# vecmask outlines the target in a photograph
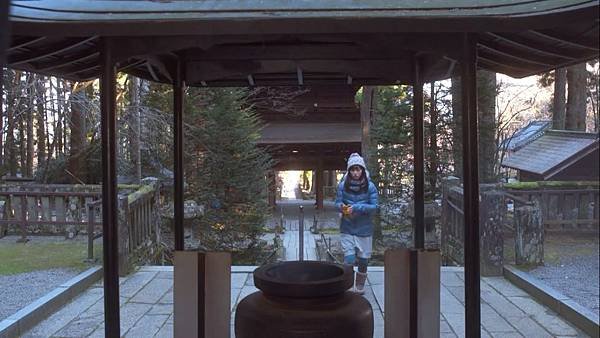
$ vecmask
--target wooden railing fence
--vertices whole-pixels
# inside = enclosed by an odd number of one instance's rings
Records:
[[[526,190],[506,189],[506,193],[508,198],[515,200],[515,206],[524,201],[532,203],[536,202],[540,207],[542,215],[542,221],[546,231],[566,231],[570,230],[587,231],[598,231],[599,227],[599,189],[591,187],[577,188],[548,188],[544,187],[534,190]]]
[[[10,225],[19,226],[22,241],[26,241],[28,227],[39,225],[53,226],[66,230],[67,226],[83,226],[89,222],[90,218],[94,218],[94,225],[101,225],[101,215],[89,215],[90,210],[87,205],[101,197],[101,191],[99,186],[61,185],[49,185],[28,184],[19,186],[13,185],[0,185],[0,198],[4,205],[3,212],[0,216],[0,236],[4,235]]]
[[[60,232],[66,232],[68,226],[75,226],[77,231],[86,229],[88,240],[88,260],[93,260],[94,239],[102,236],[102,219],[101,186],[95,185],[46,185],[29,184],[25,185],[0,185],[0,238],[7,233],[9,227],[17,228],[21,236],[20,241],[26,241],[32,226],[52,226]],[[150,243],[156,243],[160,240],[159,235],[159,226],[160,222],[158,209],[160,201],[160,185],[155,182],[150,185],[141,186],[139,190],[132,193],[120,193],[119,198],[119,221],[120,253],[127,255]]]

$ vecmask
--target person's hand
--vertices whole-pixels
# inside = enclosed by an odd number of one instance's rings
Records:
[[[351,205],[349,205],[347,209],[347,213],[350,214],[354,213],[353,212],[353,209]]]

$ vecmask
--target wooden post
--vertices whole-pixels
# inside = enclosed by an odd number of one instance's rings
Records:
[[[451,218],[452,213],[453,214],[451,206],[449,205],[450,193],[450,189],[460,185],[460,180],[458,177],[450,176],[442,179],[442,195],[441,226],[441,239],[440,243],[441,247],[441,254],[444,259],[451,256],[450,253],[452,248],[449,245],[449,238],[453,232],[454,224],[454,219]]]
[[[21,237],[16,241],[19,243],[24,243],[28,242],[27,235],[26,227],[27,223],[27,199],[25,195],[20,196],[20,227]]]
[[[184,192],[183,151],[183,110],[184,100],[183,65],[181,60],[178,60],[175,81],[173,86],[174,100],[174,226],[175,250],[185,250],[184,239],[184,227],[183,223],[184,217],[184,203],[183,196]]]
[[[88,252],[88,256],[87,261],[91,263],[92,262],[94,262],[93,251],[94,232],[95,214],[94,205],[90,203],[87,204],[88,227],[87,225]]]
[[[116,70],[112,55],[112,45],[108,38],[102,38],[100,45],[100,55],[102,69],[100,85],[102,158],[102,202],[103,224],[103,257],[105,336],[110,337],[120,337],[119,283],[119,257],[118,250],[117,197],[116,156],[116,99],[115,95],[116,77]]]
[[[323,210],[324,206],[324,196],[323,173],[324,175],[323,169],[321,165],[319,165],[316,171],[316,201],[316,205],[318,210]]]
[[[174,337],[178,338],[183,337],[213,338],[230,337],[230,322],[231,314],[230,310],[231,288],[231,257],[229,253],[185,251],[176,251],[174,258]]]
[[[0,0],[0,113],[3,105],[2,99],[3,85],[3,71],[5,66],[6,58],[6,49],[8,45],[8,41],[10,36],[9,31],[10,27],[8,19],[9,10],[10,6],[10,0]],[[3,163],[2,149],[0,149],[0,165],[4,164]]]
[[[440,337],[440,256],[438,250],[411,249],[394,249],[385,251],[384,262],[385,268],[384,285],[385,309],[384,326],[385,338],[429,338]]]
[[[480,338],[480,274],[479,211],[479,187],[478,164],[478,147],[477,98],[476,73],[477,52],[476,47],[476,37],[472,34],[464,33],[462,38],[461,77],[461,86],[463,153],[464,211],[464,222],[465,229],[464,250],[465,272],[465,330],[467,337]]]
[[[423,86],[419,61],[417,57],[413,56],[412,62],[413,76],[413,129],[414,151],[414,163],[413,161],[414,175],[414,247],[418,249],[424,248],[425,229],[424,202],[424,152],[423,121],[424,109]]]

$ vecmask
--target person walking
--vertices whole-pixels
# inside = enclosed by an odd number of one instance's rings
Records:
[[[374,184],[370,179],[364,160],[358,153],[352,153],[347,162],[347,172],[338,186],[335,205],[338,211],[343,212],[340,224],[341,243],[344,254],[344,264],[358,265],[354,289],[358,294],[363,294],[367,275],[367,266],[372,253],[373,215],[378,207],[378,192]]]

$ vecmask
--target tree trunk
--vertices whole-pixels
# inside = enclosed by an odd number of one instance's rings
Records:
[[[25,108],[26,116],[26,166],[24,172],[25,176],[29,177],[33,177],[33,169],[34,147],[34,108],[34,95],[35,91],[34,86],[35,76],[31,73],[27,76],[26,85],[26,92],[28,96],[26,101],[27,105]]]
[[[142,176],[141,169],[141,150],[140,146],[141,122],[140,97],[140,81],[138,77],[129,76],[130,93],[129,91],[130,99],[130,106],[131,108],[129,113],[130,135],[129,139],[130,145],[130,158],[134,165],[135,170],[134,170],[136,181],[140,184]]]
[[[491,183],[496,182],[497,176],[495,172],[495,162],[497,147],[495,135],[496,131],[496,120],[495,116],[496,96],[496,73],[485,71],[480,71],[477,73],[478,95],[479,140],[479,178],[481,183]]]
[[[452,139],[454,168],[454,175],[462,179],[463,175],[462,158],[462,122],[461,99],[461,81],[460,77],[453,77],[451,81],[452,109],[453,121]]]
[[[565,115],[566,105],[565,107],[566,100],[565,95],[567,76],[567,72],[566,68],[559,68],[555,70],[554,94],[553,99],[553,121],[552,125],[553,129],[561,130],[565,129]]]
[[[57,101],[55,125],[55,133],[53,143],[55,143],[55,152],[57,157],[64,154],[63,141],[63,109],[64,96],[63,89],[61,85],[61,80],[57,78]]]
[[[11,176],[16,176],[17,169],[16,162],[16,153],[14,136],[15,120],[15,115],[16,107],[15,102],[16,92],[18,85],[18,76],[13,70],[7,70],[8,78],[6,108],[7,106],[7,124],[6,139],[4,153],[8,161],[8,169]]]
[[[70,143],[69,157],[67,167],[71,174],[80,179],[83,177],[81,167],[82,156],[84,148],[85,138],[83,124],[83,117],[84,103],[86,98],[84,88],[74,88],[69,100],[70,102],[70,132],[69,145]],[[74,181],[79,182],[76,178]]]
[[[361,154],[365,162],[365,163],[369,163],[370,155],[370,131],[371,127],[372,107],[374,101],[375,87],[371,86],[364,86],[362,94],[362,101],[360,106],[361,120],[362,137],[361,150]]]
[[[46,138],[45,125],[46,121],[45,114],[45,77],[41,76],[36,76],[35,88],[36,96],[37,120],[36,138],[37,140],[37,168],[43,168],[47,160],[46,149]]]
[[[566,110],[565,129],[569,130],[586,131],[586,104],[587,72],[585,63],[580,64],[568,67],[567,71],[568,93],[567,105]]]
[[[27,162],[27,154],[26,131],[26,127],[25,118],[26,113],[23,112],[23,105],[17,105],[18,109],[18,114],[16,115],[18,128],[18,133],[19,137],[18,141],[19,149],[19,154],[20,166],[19,171],[22,176],[25,175]],[[23,89],[20,83],[19,91]],[[22,93],[19,94],[24,96]]]
[[[430,89],[431,97],[429,113],[430,114],[429,135],[429,148],[428,150],[429,158],[427,162],[429,185],[429,194],[431,199],[434,199],[436,190],[437,180],[438,156],[438,148],[437,141],[438,133],[437,131],[439,118],[436,103],[435,82],[431,82]]]
[[[2,108],[6,102],[3,100],[4,96],[4,90],[7,90],[7,98],[8,96],[8,91],[10,88],[10,83],[8,80],[8,75],[9,71],[4,72],[4,68],[0,68],[0,75],[1,73],[0,81],[2,81],[2,86],[0,89],[0,131],[4,131],[4,111]],[[0,134],[0,169],[1,171],[4,165],[4,146],[3,142],[4,134]]]

